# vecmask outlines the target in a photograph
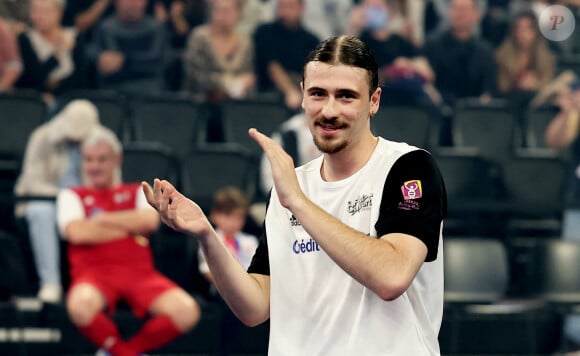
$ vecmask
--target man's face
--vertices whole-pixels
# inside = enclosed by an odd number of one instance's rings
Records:
[[[146,9],[147,4],[147,0],[116,0],[116,10],[117,14],[122,20],[128,22],[135,22],[141,20],[144,16]]]
[[[88,181],[88,185],[93,188],[100,189],[109,188],[113,185],[115,170],[120,168],[121,159],[119,154],[116,154],[108,143],[104,142],[100,142],[89,146],[84,146],[82,150],[83,162],[83,171]]]
[[[473,26],[477,24],[480,18],[480,13],[477,7],[476,0],[452,0],[449,9],[449,18],[452,29],[456,31],[472,31]]]
[[[380,99],[380,89],[375,90],[369,97],[369,81],[367,71],[361,68],[339,64],[335,65],[315,61],[307,64],[305,68],[305,75],[303,85],[303,99],[302,106],[305,112],[314,141],[319,150],[325,153],[336,153],[357,145],[363,139],[371,134],[369,117],[371,112],[377,112]]]
[[[298,26],[300,24],[303,12],[303,5],[301,0],[277,0],[276,6],[276,10],[277,18],[283,23],[287,26],[292,27]]]

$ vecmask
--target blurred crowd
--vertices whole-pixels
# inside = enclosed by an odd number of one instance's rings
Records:
[[[446,105],[452,107],[456,99],[466,97],[508,97],[520,105],[526,105],[540,89],[555,78],[559,56],[580,52],[580,41],[574,35],[562,42],[547,41],[540,32],[538,17],[551,4],[564,4],[577,16],[580,0],[549,1],[407,0],[39,0],[1,0],[0,8],[0,93],[21,87],[41,91],[49,104],[54,104],[60,95],[75,89],[110,89],[132,94],[153,94],[166,91],[187,93],[198,100],[218,104],[228,98],[241,99],[260,93],[278,95],[291,110],[299,110],[301,98],[299,85],[304,57],[320,39],[345,33],[358,36],[370,45],[380,66],[386,102],[418,102],[440,108]]]

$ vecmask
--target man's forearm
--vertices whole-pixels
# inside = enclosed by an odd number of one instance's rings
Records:
[[[97,244],[109,242],[127,237],[128,232],[125,230],[105,226],[89,219],[72,221],[66,228],[65,234],[66,240],[73,244],[83,245],[84,244]]]
[[[344,224],[309,200],[303,198],[300,203],[294,206],[291,211],[304,228],[320,246],[339,266],[360,283],[373,291],[383,299],[392,299],[397,297],[408,287],[426,257],[426,248],[421,241],[409,235],[401,234],[389,234],[387,238],[370,238],[364,233],[356,230]]]
[[[159,217],[156,211],[147,209],[141,209],[137,210],[132,210],[100,213],[102,214],[95,219],[104,226],[119,230],[128,231],[133,234],[142,234],[146,235],[156,230],[159,226]]]
[[[199,238],[199,242],[209,267],[212,281],[221,295],[238,318],[247,325],[252,326],[257,325],[268,319],[269,315],[269,277],[252,275],[248,274],[239,263],[227,249],[213,230],[207,237]]]

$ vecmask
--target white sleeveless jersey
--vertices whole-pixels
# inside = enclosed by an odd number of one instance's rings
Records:
[[[407,291],[394,301],[385,301],[355,280],[330,259],[320,247],[307,233],[289,210],[282,208],[274,189],[271,195],[265,223],[269,258],[271,290],[269,355],[352,355],[361,356],[384,355],[439,355],[438,336],[443,310],[443,275],[441,225],[439,225],[438,254],[434,261],[425,262]],[[403,143],[395,143],[380,138],[377,147],[365,166],[349,178],[335,182],[326,182],[321,179],[320,170],[324,157],[318,158],[296,170],[299,182],[306,195],[316,204],[345,224],[373,238],[378,237],[375,227],[378,217],[386,178],[393,164],[403,155],[418,149]]]

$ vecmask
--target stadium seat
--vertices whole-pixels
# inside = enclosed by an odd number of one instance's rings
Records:
[[[136,98],[131,101],[131,110],[135,131],[135,140],[140,141],[158,141],[163,143],[170,147],[181,157],[193,149],[198,143],[203,135],[200,129],[204,120],[206,120],[206,112],[203,106],[194,102],[190,98],[165,96],[147,97]]]
[[[179,189],[181,189],[181,167],[179,159],[172,149],[160,142],[152,141],[136,141],[125,144],[123,148],[123,155],[122,170],[124,182],[135,182],[146,181],[152,184],[154,178],[166,179]]]
[[[548,148],[545,141],[545,132],[549,124],[559,112],[558,108],[554,106],[544,106],[536,108],[530,108],[527,112],[525,118],[525,139],[526,147],[533,148]]]
[[[440,148],[433,153],[444,180],[448,201],[448,213],[444,223],[445,235],[486,235],[497,229],[498,220],[493,218],[496,213],[495,208],[498,200],[497,167],[481,155],[476,148],[458,147]]]
[[[238,143],[247,149],[252,155],[259,156],[261,153],[261,149],[248,134],[248,130],[253,127],[257,128],[261,132],[267,135],[271,135],[274,131],[278,130],[281,123],[288,119],[291,115],[284,105],[277,100],[253,99],[246,100],[231,100],[224,103],[221,109],[221,114],[223,122],[225,141]]]
[[[561,214],[564,206],[564,192],[566,187],[567,169],[566,163],[557,151],[542,149],[521,149],[504,161],[500,169],[502,188],[501,194],[505,205],[504,210],[509,213],[509,224],[508,228],[510,234],[531,234],[535,232],[545,235],[554,236],[559,234]]]
[[[535,318],[543,312],[541,303],[534,301],[520,301],[510,300],[507,294],[509,281],[509,264],[507,250],[503,243],[498,238],[452,238],[444,240],[444,279],[445,325],[440,336],[443,352],[449,354],[511,354],[518,351],[528,354],[538,354],[538,345],[535,332]]]
[[[570,54],[568,55],[562,55],[558,57],[558,72],[562,72],[567,70],[571,70],[580,79],[580,54]]]
[[[555,312],[559,314],[562,318],[571,313],[580,314],[580,275],[578,272],[580,269],[580,240],[575,241],[556,239],[547,239],[537,244],[535,251],[534,265],[535,267],[533,278],[530,282],[533,283],[533,288],[540,299],[547,303]],[[560,349],[567,350],[569,346],[567,338],[561,337]]]
[[[381,107],[375,116],[371,120],[371,126],[373,133],[389,140],[408,143],[421,148],[428,148],[432,146],[438,138],[438,132],[431,116],[427,109],[419,106],[406,106],[389,105]]]
[[[10,160],[16,160],[21,161],[30,135],[33,130],[45,122],[47,118],[47,109],[39,93],[31,92],[15,92],[10,94],[0,94],[0,122],[3,128],[0,135],[0,158]]]
[[[186,195],[200,205],[203,210],[208,212],[213,201],[213,195],[219,189],[226,186],[234,186],[239,188],[252,200],[255,193],[256,160],[241,145],[233,143],[214,143],[204,145],[190,152],[183,160],[183,189]]]
[[[518,125],[508,106],[507,102],[497,99],[483,105],[478,98],[461,99],[457,102],[453,118],[453,139],[455,145],[465,147],[465,146],[478,148],[481,154],[486,157],[495,161],[501,161],[510,155],[517,146],[515,143],[519,141],[518,137],[521,136],[521,130]]]

